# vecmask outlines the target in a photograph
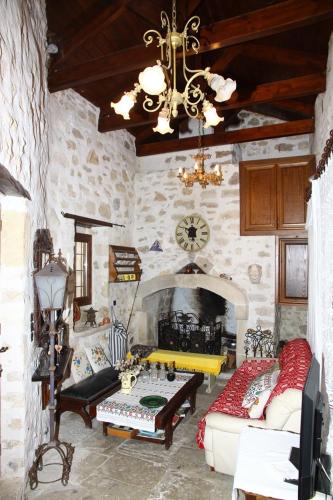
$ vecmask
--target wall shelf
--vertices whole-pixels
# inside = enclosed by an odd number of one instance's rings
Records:
[[[64,218],[69,218],[74,220],[76,225],[83,227],[89,228],[94,227],[125,227],[125,225],[114,223],[112,223],[82,216],[68,213],[61,212]]]

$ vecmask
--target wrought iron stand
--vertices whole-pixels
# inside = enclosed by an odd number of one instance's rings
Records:
[[[55,438],[55,421],[54,417],[55,407],[55,380],[54,373],[56,368],[55,363],[55,348],[56,320],[56,310],[50,310],[50,329],[49,333],[50,339],[50,365],[49,369],[50,377],[50,398],[49,403],[50,425],[50,441],[39,446],[35,453],[36,457],[29,471],[29,478],[30,486],[32,490],[36,489],[39,483],[46,484],[61,481],[65,487],[68,483],[69,477],[75,448],[70,444],[65,442],[61,442]],[[55,480],[47,481],[42,481],[38,479],[38,472],[43,470],[43,468],[52,465],[62,465],[62,475]],[[52,450],[56,451],[59,455],[61,459],[61,462],[44,464],[43,460],[47,452]]]

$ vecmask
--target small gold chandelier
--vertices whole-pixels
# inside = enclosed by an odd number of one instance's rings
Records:
[[[214,171],[206,173],[204,165],[205,160],[210,159],[212,155],[208,154],[204,154],[204,150],[208,148],[203,148],[202,142],[203,132],[202,121],[202,117],[199,117],[199,129],[198,150],[197,154],[191,156],[195,161],[194,170],[191,172],[187,172],[186,169],[181,167],[179,168],[178,177],[185,185],[185,187],[192,187],[195,182],[199,183],[204,190],[208,184],[219,186],[223,180],[223,175],[220,164],[215,164]]]
[[[154,112],[160,110],[158,117],[158,124],[152,130],[163,134],[175,131],[170,127],[170,117],[178,117],[178,106],[183,104],[186,114],[191,118],[197,118],[200,112],[204,115],[205,121],[204,127],[216,126],[224,119],[218,116],[216,109],[201,89],[199,84],[193,82],[200,77],[205,79],[210,87],[216,92],[215,101],[220,102],[228,100],[236,87],[236,82],[229,78],[225,79],[217,74],[210,73],[210,68],[195,70],[188,68],[185,55],[189,52],[199,53],[200,43],[197,37],[187,31],[191,31],[197,34],[201,19],[197,16],[191,17],[187,22],[182,33],[177,32],[176,15],[176,0],[172,0],[172,23],[164,10],[161,14],[161,26],[167,30],[165,38],[156,30],[148,30],[143,37],[146,47],[156,38],[157,46],[161,48],[161,60],[157,60],[154,66],[145,68],[139,75],[139,83],[135,83],[133,88],[130,92],[126,92],[117,103],[111,102],[111,107],[125,119],[130,119],[129,112],[136,102],[138,93],[142,90],[147,94],[142,105],[147,112]],[[178,47],[182,52],[182,71],[186,84],[183,92],[178,91],[177,86],[176,64]],[[155,102],[151,96],[156,96]],[[200,111],[198,105],[202,105]]]

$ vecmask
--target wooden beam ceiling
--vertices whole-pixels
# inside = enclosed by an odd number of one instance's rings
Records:
[[[314,129],[314,119],[305,119],[278,124],[237,130],[220,133],[215,133],[204,137],[204,146],[207,147],[229,144],[240,143],[280,137],[285,137],[302,134],[313,133]],[[142,156],[181,151],[191,149],[196,149],[198,144],[198,137],[190,137],[190,138],[171,140],[137,145],[137,156]]]
[[[200,29],[200,37],[201,41],[200,52],[207,52],[268,36],[314,23],[333,15],[333,0],[285,0],[276,4],[241,15],[205,26]],[[140,69],[153,63],[159,57],[160,51],[152,47],[146,50],[142,44],[84,63],[64,68],[52,68],[49,75],[49,88],[52,92],[82,85],[120,74]]]
[[[127,5],[131,0],[114,0],[113,2],[103,9],[96,15],[90,18],[89,22],[83,25],[77,32],[67,39],[61,44],[59,56],[55,59],[52,66],[52,70],[64,64],[70,55],[88,40],[92,38],[96,34],[106,27],[108,27],[120,17],[125,12]]]
[[[244,91],[237,93],[226,103],[222,105],[215,105],[220,113],[226,110],[247,108],[252,105],[302,97],[310,95],[315,95],[324,91],[326,82],[324,73],[313,74],[281,81],[258,85],[254,90]],[[150,113],[143,115],[138,113],[137,111],[131,112],[131,119],[125,122],[121,116],[115,114],[111,111],[102,110],[99,120],[99,131],[103,132],[125,128],[129,128],[144,125],[150,125],[156,122],[156,114]],[[179,118],[187,115],[181,114]]]

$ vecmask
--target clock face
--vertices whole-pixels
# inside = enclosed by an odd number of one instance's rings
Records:
[[[176,240],[179,246],[185,250],[191,252],[197,251],[201,249],[205,246],[209,239],[209,227],[207,223],[201,216],[197,214],[193,214],[185,217],[179,222],[176,228]]]

